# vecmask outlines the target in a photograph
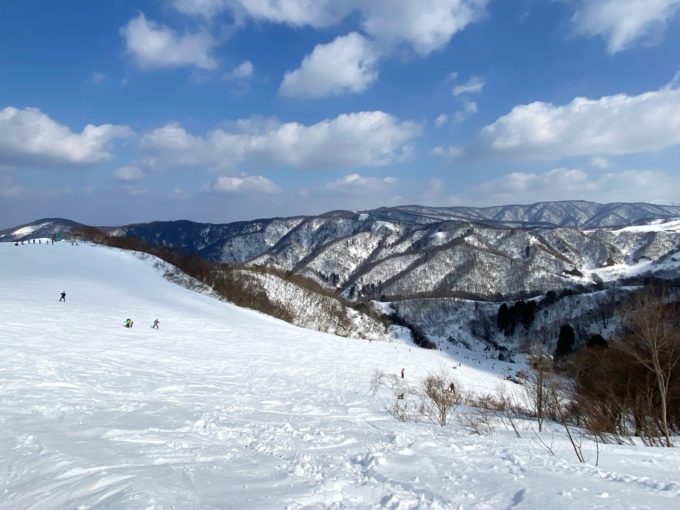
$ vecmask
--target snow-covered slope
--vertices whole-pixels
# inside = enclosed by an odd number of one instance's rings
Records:
[[[32,239],[49,238],[54,234],[66,234],[73,229],[83,227],[84,225],[70,220],[59,218],[45,218],[30,223],[7,229],[0,230],[0,242],[13,242]]]
[[[578,464],[558,430],[553,437],[556,456],[549,456],[528,433],[518,440],[501,431],[487,438],[472,437],[455,424],[439,430],[426,423],[397,423],[371,395],[369,383],[376,369],[395,374],[405,367],[407,383],[413,384],[427,372],[459,362],[455,355],[412,348],[408,344],[354,340],[303,330],[260,314],[238,308],[163,280],[151,260],[108,248],[58,243],[53,246],[0,244],[0,473],[0,509],[107,508],[246,508],[250,509],[353,508],[545,508],[548,501],[551,508],[676,508],[680,493],[680,451],[612,446],[601,447],[600,468]],[[461,350],[457,375],[462,386],[480,393],[496,391],[504,365]],[[132,330],[121,327],[127,316],[136,321]],[[67,302],[58,302],[62,290],[67,292]],[[149,327],[159,317],[160,330]],[[549,444],[552,432],[543,435]]]

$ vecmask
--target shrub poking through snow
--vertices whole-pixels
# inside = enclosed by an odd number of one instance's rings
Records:
[[[439,373],[429,374],[422,380],[421,386],[423,397],[420,408],[421,414],[437,425],[444,427],[448,422],[449,417],[455,409],[463,400],[462,393],[458,384],[451,375],[441,370]]]

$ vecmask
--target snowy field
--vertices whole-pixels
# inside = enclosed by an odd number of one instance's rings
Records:
[[[118,250],[65,243],[17,246],[0,243],[0,509],[157,508],[320,509],[368,508],[501,509],[680,508],[680,450],[601,446],[599,467],[593,467],[594,448],[584,447],[590,465],[580,465],[557,426],[542,435],[546,443],[553,443],[555,456],[548,454],[528,432],[520,440],[503,430],[486,437],[473,436],[455,422],[441,430],[426,422],[402,424],[391,417],[371,394],[370,382],[376,368],[392,375],[405,368],[407,381],[415,384],[425,373],[463,362],[455,372],[463,388],[480,393],[497,391],[504,366],[468,352],[457,357],[395,343],[346,339],[303,330],[251,311],[237,308],[165,281],[149,262]],[[132,330],[121,327],[128,316],[136,322]],[[155,317],[160,320],[160,330],[150,328]],[[67,292],[66,304],[58,301],[62,290]]]

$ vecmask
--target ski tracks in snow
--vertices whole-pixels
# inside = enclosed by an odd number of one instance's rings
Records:
[[[24,250],[21,258],[11,258],[16,247],[0,246],[0,295],[12,297],[0,304],[0,463],[0,509],[109,508],[366,509],[466,509],[553,508],[676,508],[680,499],[680,453],[671,450],[602,446],[601,468],[577,464],[568,444],[556,430],[555,457],[548,455],[527,436],[519,440],[504,431],[479,439],[454,424],[441,430],[426,423],[400,423],[387,414],[372,397],[369,384],[376,368],[396,375],[404,366],[410,383],[452,361],[443,354],[402,345],[344,339],[302,330],[250,311],[239,309],[164,281],[150,265],[129,254],[102,248],[57,245],[41,252]],[[462,367],[456,372],[466,390],[492,391],[499,383],[497,374]],[[121,322],[130,316],[136,327],[124,329]],[[67,303],[57,303],[60,290],[67,290]],[[149,328],[156,316],[162,322],[160,331]]]

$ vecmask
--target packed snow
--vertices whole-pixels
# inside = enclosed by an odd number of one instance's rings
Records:
[[[384,410],[384,396],[374,397],[369,384],[377,369],[396,377],[405,368],[405,383],[415,385],[428,371],[452,370],[463,388],[480,393],[495,392],[503,383],[501,366],[479,353],[426,351],[401,342],[374,342],[336,337],[302,329],[179,286],[163,278],[151,259],[120,250],[61,242],[54,245],[0,243],[0,431],[0,509],[97,508],[393,509],[606,508],[677,508],[680,501],[680,450],[606,445],[600,447],[599,467],[594,466],[594,446],[583,445],[590,464],[579,464],[558,426],[551,426],[539,437],[556,452],[550,456],[526,422],[521,440],[501,429],[486,437],[474,436],[455,422],[441,429],[427,422],[400,423]],[[122,326],[128,316],[136,323],[130,330]],[[66,291],[66,302],[58,302],[61,291]],[[158,317],[161,329],[149,327]]]
[[[676,219],[674,220],[657,220],[641,225],[628,226],[612,231],[616,234],[627,232],[680,232],[680,219]]]
[[[11,235],[15,237],[20,237],[29,235],[38,230],[50,224],[48,222],[46,223],[26,226],[18,229],[12,232]]]

